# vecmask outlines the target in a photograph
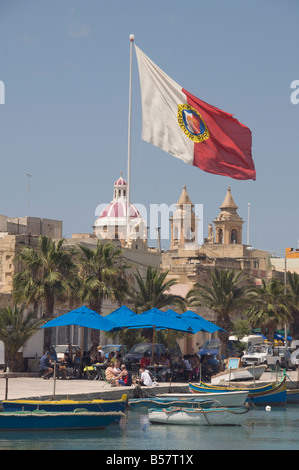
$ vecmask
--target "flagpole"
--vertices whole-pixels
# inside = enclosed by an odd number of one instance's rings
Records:
[[[132,90],[132,64],[133,44],[135,36],[131,33],[129,37],[130,41],[130,67],[129,90],[129,105],[128,128],[128,152],[127,175],[127,238],[127,244],[129,240],[130,215],[130,180],[131,164],[130,159],[131,161],[131,112]]]

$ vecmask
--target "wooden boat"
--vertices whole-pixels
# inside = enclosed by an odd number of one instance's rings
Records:
[[[253,390],[256,392],[264,392],[268,390],[272,390],[276,385],[275,383],[272,383],[258,387],[250,388],[237,387],[239,388],[222,385],[212,385],[201,382],[199,384],[189,383],[189,390],[193,393],[209,393],[211,392],[218,393],[238,391],[245,391],[252,392]]]
[[[37,411],[31,412],[27,411],[3,412],[0,413],[0,431],[23,430],[32,430],[36,431],[45,430],[77,430],[98,429],[102,429],[119,420],[126,415],[122,412],[90,412],[82,409],[78,411],[68,412],[55,412]]]
[[[259,380],[261,376],[265,371],[268,365],[260,365],[258,366],[254,366],[234,368],[226,369],[225,371],[221,372],[216,375],[211,377],[211,384],[216,385],[221,384],[222,381],[226,382],[230,381],[245,380]]]
[[[148,416],[151,423],[173,424],[190,425],[205,425],[209,426],[216,425],[216,426],[223,425],[242,425],[250,407],[243,406],[241,407],[227,407],[208,409],[176,407],[172,407],[161,409],[149,409]]]
[[[287,400],[287,395],[286,376],[276,387],[275,386],[272,390],[268,390],[264,392],[251,392],[248,394],[247,403],[255,405],[266,405],[270,404],[275,405],[285,405]]]
[[[299,402],[299,389],[287,389],[287,403],[290,404],[298,404]]]
[[[206,409],[210,407],[214,404],[214,400],[205,397],[205,398],[192,395],[193,394],[181,394],[184,396],[180,397],[176,395],[168,394],[167,396],[151,397],[136,399],[129,399],[127,404],[131,407],[143,407],[147,408],[151,407],[160,408],[175,406],[192,407],[201,407]]]
[[[67,399],[63,400],[25,400],[21,399],[17,400],[2,400],[3,408],[4,412],[23,411],[28,411],[41,410],[51,412],[71,412],[77,409],[83,409],[94,412],[102,412],[123,411],[127,405],[127,395],[124,394],[121,399],[115,400],[105,400],[101,399],[89,400],[71,400]]]
[[[194,393],[184,394],[166,394],[156,395],[160,398],[166,397],[167,398],[175,397],[181,400],[188,400],[189,403],[193,401],[193,400],[197,400],[197,396],[199,395],[201,399],[205,398],[213,402],[212,406],[240,406],[244,405],[247,399],[248,395],[248,391],[236,390],[238,391],[228,391],[221,394],[211,391],[207,393],[201,394]],[[187,404],[182,406],[188,406]]]
[[[286,381],[286,377],[284,377],[279,384],[272,383],[267,386],[263,387],[247,389],[248,395],[246,402],[251,404],[258,405],[265,405],[269,404],[276,405],[285,405],[287,400]],[[220,395],[219,396],[220,398],[223,393],[225,393],[225,389],[218,386],[203,387],[200,385],[193,384],[189,384],[189,389],[193,392],[202,396],[205,396],[213,390]],[[234,389],[231,393],[235,393],[241,389]]]

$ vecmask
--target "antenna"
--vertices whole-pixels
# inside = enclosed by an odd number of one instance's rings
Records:
[[[27,176],[28,180],[27,189],[28,193],[27,206],[27,216],[29,217],[30,201],[30,179],[32,176],[32,175],[28,173]]]

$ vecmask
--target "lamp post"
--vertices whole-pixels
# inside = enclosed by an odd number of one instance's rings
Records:
[[[261,250],[264,251],[265,251],[270,254],[272,253],[273,254],[281,255],[284,259],[284,292],[286,296],[287,290],[287,255],[293,252],[284,253],[275,251]],[[287,325],[285,322],[285,328],[284,326],[285,334],[285,349],[287,346]],[[249,245],[246,249],[249,251],[254,251],[255,249],[254,247],[250,246]]]
[[[11,333],[13,328],[12,325],[8,325],[7,324],[6,329],[8,333],[8,354],[7,363],[6,372],[10,373],[10,345]]]
[[[6,371],[5,380],[6,380],[5,391],[5,400],[7,399],[8,395],[8,377],[7,373],[11,372],[10,371],[10,345],[11,333],[13,329],[13,326],[11,325],[7,325],[6,328],[8,335],[8,354]]]

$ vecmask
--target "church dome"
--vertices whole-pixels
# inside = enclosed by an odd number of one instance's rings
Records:
[[[116,181],[115,180],[114,186],[127,186],[127,183],[121,175]]]
[[[113,200],[102,210],[94,224],[94,231],[98,238],[105,239],[114,239],[127,240],[127,221],[127,183],[121,175],[114,183],[114,187]],[[129,238],[132,239],[140,238],[144,240],[147,239],[147,229],[145,221],[142,218],[140,213],[134,205],[130,202],[129,213]]]
[[[122,200],[124,201],[111,201],[111,203],[107,205],[101,213],[99,217],[100,218],[126,218],[127,214],[127,204],[126,200]],[[136,218],[141,217],[139,212],[132,203],[131,205],[130,203],[130,208],[129,212],[130,214],[130,218]]]

